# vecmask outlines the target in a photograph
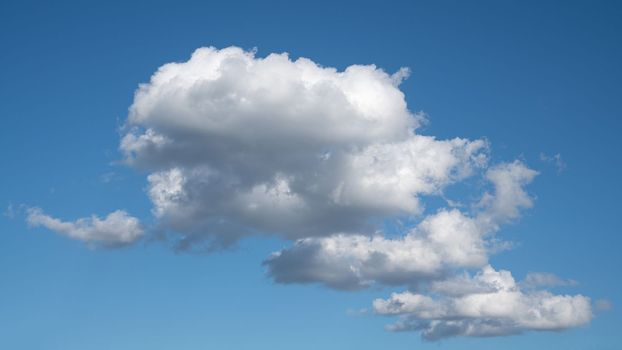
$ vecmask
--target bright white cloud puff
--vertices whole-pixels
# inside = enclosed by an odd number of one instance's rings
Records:
[[[408,74],[407,68],[390,75],[373,65],[353,65],[342,71],[322,66],[306,58],[290,59],[287,53],[256,57],[254,52],[232,47],[219,50],[211,47],[197,49],[187,62],[163,64],[136,92],[120,145],[126,165],[149,172],[147,190],[156,220],[155,232],[167,232],[179,250],[220,248],[249,235],[276,235],[294,242],[292,246],[274,253],[264,262],[270,277],[281,283],[319,283],[332,288],[348,290],[384,285],[403,286],[408,290],[373,302],[375,312],[400,318],[389,330],[418,330],[424,338],[433,340],[451,336],[488,336],[514,334],[532,330],[560,330],[588,323],[592,316],[589,298],[579,295],[556,295],[536,288],[562,284],[563,280],[549,274],[532,274],[518,285],[508,271],[495,271],[489,264],[489,256],[505,247],[496,234],[502,225],[519,218],[521,210],[532,207],[534,201],[524,188],[538,173],[519,161],[489,165],[487,141],[458,138],[443,140],[417,133],[422,116],[411,112],[398,85]],[[28,211],[28,222],[86,242],[112,246],[128,244],[144,236],[138,220],[119,210],[102,219],[95,216],[65,223],[35,208]],[[476,175],[482,176],[494,189],[484,193],[468,209],[444,208],[426,214],[424,196],[442,196],[446,187]],[[381,231],[385,223],[403,219],[417,223],[398,236]],[[473,277],[464,271],[480,271]]]
[[[420,331],[425,339],[434,340],[452,336],[497,336],[515,334],[530,330],[560,330],[585,324],[591,320],[592,316],[590,299],[581,295],[555,295],[545,291],[522,291],[509,271],[496,271],[489,264],[473,277],[464,276],[459,279],[447,280],[451,283],[440,284],[434,291],[442,296],[436,297],[409,292],[395,293],[388,299],[376,299],[373,304],[375,313],[386,315],[400,315],[400,321],[386,327],[392,331],[404,331],[413,330]]]
[[[208,241],[212,244],[229,244],[245,234],[276,234],[289,239],[330,235],[336,233],[373,233],[380,221],[392,217],[422,213],[419,195],[439,193],[444,187],[469,175],[486,162],[486,143],[481,140],[470,141],[465,139],[437,140],[432,137],[415,134],[420,118],[408,110],[403,94],[397,86],[404,74],[404,69],[392,76],[374,66],[350,66],[343,72],[321,66],[303,57],[293,61],[285,54],[272,54],[260,59],[237,47],[223,49],[203,48],[196,50],[188,62],[165,64],[152,77],[150,83],[141,85],[130,109],[126,134],[120,146],[128,164],[151,171],[149,193],[154,206],[154,213],[165,228],[182,234],[179,247],[192,247]]]

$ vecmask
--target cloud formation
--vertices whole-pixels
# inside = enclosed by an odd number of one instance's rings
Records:
[[[559,330],[586,324],[592,317],[590,299],[581,295],[555,295],[539,288],[571,283],[547,273],[531,274],[517,284],[509,271],[495,271],[489,264],[489,257],[509,246],[496,236],[502,225],[518,219],[522,210],[532,207],[534,201],[525,189],[538,173],[520,161],[491,164],[485,139],[440,139],[418,133],[423,116],[409,110],[399,84],[408,74],[407,68],[390,75],[374,65],[354,65],[340,71],[303,58],[292,60],[286,53],[257,57],[255,52],[232,47],[219,50],[211,47],[197,49],[188,61],[162,65],[136,92],[119,147],[126,165],[149,173],[147,191],[155,220],[154,232],[165,232],[178,250],[210,250],[225,247],[248,235],[276,235],[294,244],[270,255],[264,264],[270,277],[278,283],[318,283],[331,288],[351,290],[384,285],[406,287],[406,291],[373,301],[376,314],[400,317],[389,329],[396,331],[416,330],[430,341],[450,336],[486,336],[515,334],[531,330]],[[118,210],[101,219],[96,216],[67,222],[44,214],[40,208],[28,209],[28,224],[42,226],[74,239],[106,246],[117,246],[132,243],[146,235],[138,219]],[[444,197],[445,188],[471,177],[481,177],[490,187],[466,208],[442,208],[426,212],[425,197]],[[409,223],[402,231],[386,233],[383,228],[398,221]]]
[[[497,271],[490,266],[486,266],[473,277],[464,277],[448,281],[435,288],[436,293],[441,292],[440,297],[436,297],[409,292],[393,293],[389,299],[376,299],[373,304],[375,312],[382,315],[400,315],[399,321],[387,327],[390,331],[420,331],[424,339],[435,340],[452,336],[496,336],[522,333],[531,330],[560,330],[587,324],[592,318],[590,299],[581,295],[555,295],[545,291],[523,291],[515,281],[510,272],[505,270]]]
[[[149,194],[154,206],[154,213],[164,228],[181,234],[178,247],[184,248],[204,244],[226,245],[249,234],[276,234],[289,239],[323,236],[339,233],[372,233],[385,218],[420,214],[423,209],[419,196],[438,193],[447,185],[461,180],[486,163],[486,143],[482,140],[471,141],[464,139],[438,140],[433,137],[414,134],[421,118],[409,111],[398,85],[405,73],[404,69],[391,76],[373,65],[354,65],[342,72],[321,66],[305,58],[291,60],[287,54],[271,54],[264,58],[255,57],[254,53],[232,47],[227,49],[202,48],[195,51],[188,62],[165,64],[137,92],[130,110],[127,134],[123,137],[120,147],[129,165],[150,171]]]
[[[81,218],[71,222],[63,221],[45,214],[40,208],[31,208],[27,210],[27,223],[33,227],[42,226],[71,238],[86,242],[87,243],[111,247],[127,245],[139,239],[144,233],[138,219],[121,210],[114,211],[102,219],[94,215],[87,218]]]
[[[340,234],[321,238],[312,237],[299,240],[292,247],[273,254],[265,263],[269,273],[278,283],[301,283],[318,282],[337,289],[360,289],[377,283],[414,285],[427,280],[441,278],[451,269],[462,268],[478,268],[487,264],[489,254],[495,251],[499,242],[493,240],[492,234],[498,229],[499,225],[517,217],[520,209],[531,207],[532,200],[523,188],[538,174],[519,161],[511,163],[504,163],[490,168],[485,176],[494,186],[494,193],[486,193],[478,203],[476,213],[470,216],[455,209],[443,209],[426,217],[403,237],[389,238],[377,234],[373,236]]]
[[[429,216],[405,236],[398,238],[388,238],[381,235],[368,236],[362,235],[336,235],[324,238],[307,238],[299,240],[292,247],[273,254],[265,263],[272,278],[281,283],[303,283],[318,282],[337,289],[359,289],[379,283],[384,284],[414,284],[420,281],[441,276],[447,269],[461,267],[479,267],[487,262],[487,247],[476,224],[456,209],[448,211],[444,210]]]

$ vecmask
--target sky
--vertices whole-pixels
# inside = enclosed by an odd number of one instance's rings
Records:
[[[0,348],[29,349],[242,349],[498,349],[553,348],[576,349],[618,349],[622,284],[619,279],[621,160],[622,5],[615,1],[502,1],[318,2],[161,2],[53,2],[3,1],[0,5],[0,158],[4,164],[0,179]]]

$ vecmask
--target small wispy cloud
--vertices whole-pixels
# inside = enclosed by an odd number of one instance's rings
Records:
[[[3,212],[3,216],[7,217],[8,218],[13,219],[15,216],[16,215],[14,205],[11,203],[9,203],[9,204],[5,210]]]
[[[528,273],[524,280],[521,282],[521,286],[525,288],[550,287],[563,286],[574,286],[579,285],[577,281],[570,279],[564,279],[550,273],[532,272],[533,273]]]
[[[561,154],[559,153],[552,155],[548,155],[542,152],[541,152],[539,156],[541,161],[554,165],[558,173],[560,173],[564,170],[566,169],[567,165],[562,158]]]
[[[26,222],[32,227],[36,227],[41,226],[58,233],[87,243],[93,245],[100,245],[108,247],[114,247],[126,245],[135,241],[143,235],[144,231],[138,219],[129,215],[127,212],[120,210],[115,211],[103,218],[93,215],[91,217],[81,218],[74,221],[64,221],[46,214],[39,208],[28,208]]]
[[[124,178],[119,174],[115,172],[111,171],[109,172],[107,172],[100,175],[99,178],[102,183],[109,183],[122,180]]]
[[[594,307],[596,311],[601,311],[599,312],[607,311],[611,310],[613,307],[613,305],[611,301],[607,299],[599,299],[594,302]]]

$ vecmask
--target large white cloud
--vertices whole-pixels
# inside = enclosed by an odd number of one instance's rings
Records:
[[[39,208],[30,208],[27,212],[27,220],[28,224],[35,227],[42,226],[74,239],[80,240],[90,244],[95,244],[112,247],[130,244],[140,238],[145,233],[138,219],[129,215],[124,211],[118,210],[111,213],[102,219],[94,215],[90,217],[67,222],[50,216],[46,214]]]
[[[530,208],[534,201],[524,188],[538,173],[519,161],[489,165],[487,141],[456,138],[443,140],[421,134],[418,128],[423,117],[409,110],[398,84],[409,74],[405,68],[391,75],[373,65],[353,65],[341,71],[301,58],[292,61],[286,53],[257,57],[254,52],[232,47],[223,49],[201,48],[186,62],[164,64],[136,91],[119,147],[127,165],[148,173],[147,193],[153,205],[156,233],[166,232],[174,241],[177,249],[216,249],[249,235],[279,235],[294,244],[270,256],[264,264],[273,280],[283,283],[318,283],[337,289],[355,289],[385,285],[404,285],[408,290],[374,302],[376,313],[401,316],[391,330],[419,330],[426,339],[437,339],[453,335],[484,336],[512,334],[530,330],[559,330],[587,323],[592,315],[588,297],[556,295],[536,288],[565,283],[551,274],[531,274],[519,285],[507,271],[496,271],[488,266],[490,256],[505,246],[496,235],[501,226],[518,218],[522,209]],[[27,222],[91,244],[117,246],[132,243],[147,234],[137,218],[118,210],[102,219],[96,216],[63,222],[35,208],[29,210]],[[425,199],[433,195],[443,199],[446,187],[480,174],[494,188],[467,207],[426,210]],[[401,232],[382,232],[384,226],[398,222],[408,222]],[[481,270],[474,278],[467,272]]]
[[[344,71],[323,67],[303,57],[294,61],[285,54],[271,54],[264,58],[255,57],[253,53],[233,47],[224,49],[204,48],[196,50],[189,61],[164,65],[137,91],[128,120],[128,130],[120,145],[129,165],[149,170],[149,193],[155,212],[163,229],[181,233],[180,247],[192,247],[209,241],[213,244],[227,244],[242,236],[252,234],[277,234],[287,238],[326,236],[336,233],[373,233],[381,221],[391,217],[416,215],[422,212],[421,195],[438,193],[446,186],[467,176],[486,163],[486,143],[481,140],[470,141],[463,139],[440,140],[414,133],[420,118],[408,110],[403,95],[398,86],[404,71],[392,76],[373,66],[350,66]]]
[[[523,291],[516,282],[509,271],[497,271],[487,265],[473,277],[464,276],[437,283],[432,289],[438,297],[409,292],[393,293],[389,299],[376,299],[373,304],[375,313],[386,315],[400,315],[400,320],[387,328],[393,331],[420,331],[425,339],[433,340],[453,336],[497,336],[522,333],[526,331],[561,330],[586,324],[591,320],[592,315],[590,299],[581,295],[556,295],[546,291]]]

